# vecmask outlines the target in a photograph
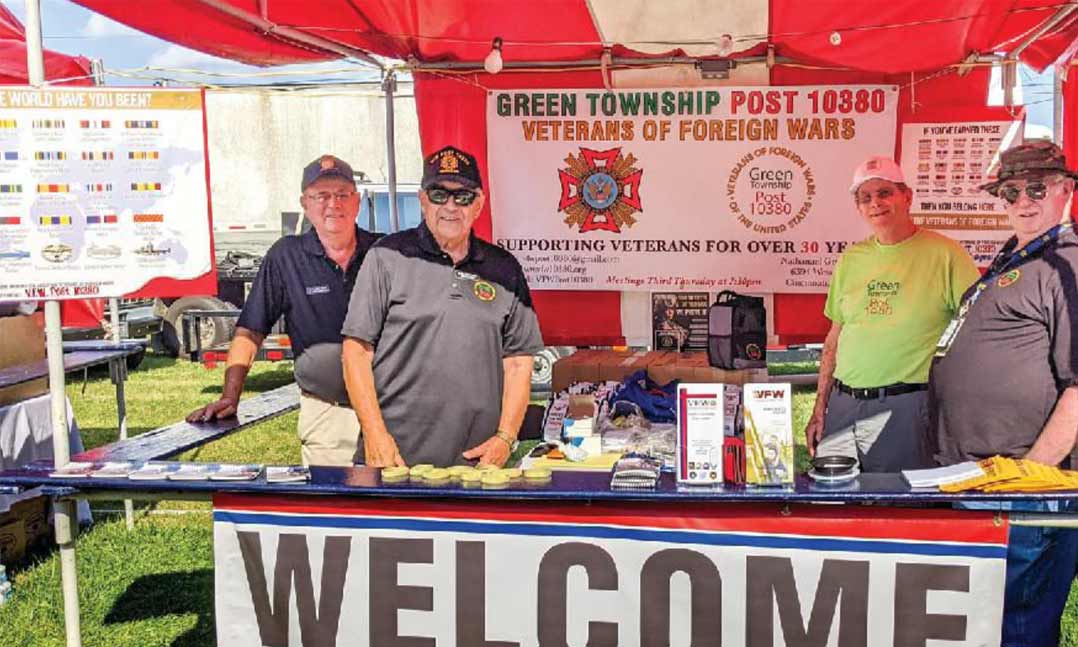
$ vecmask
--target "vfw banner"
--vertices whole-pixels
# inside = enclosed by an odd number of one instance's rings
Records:
[[[521,261],[532,289],[705,290],[739,289],[760,292],[824,292],[840,250],[870,233],[855,209],[848,190],[854,168],[869,155],[894,155],[897,91],[893,86],[800,86],[796,87],[729,87],[709,89],[524,90],[490,92],[487,104],[488,152],[494,238]]]
[[[136,290],[155,278],[191,279],[212,270],[203,98],[200,90],[77,88],[43,89],[11,86],[0,90],[0,299],[71,299],[122,295]]]
[[[433,502],[217,495],[214,502],[217,644],[233,646],[409,646],[504,647],[547,645],[637,646],[924,645],[999,645],[1007,524],[994,525],[991,513],[930,510],[796,507],[784,515],[776,505],[748,506],[559,503]]]

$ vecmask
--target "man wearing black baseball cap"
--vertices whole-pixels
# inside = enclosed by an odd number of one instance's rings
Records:
[[[997,179],[981,188],[1002,199],[1014,235],[1006,242],[984,275],[965,292],[958,313],[940,339],[930,376],[930,414],[938,448],[937,460],[946,465],[1000,455],[1054,465],[1065,463],[1074,448],[1078,429],[1078,338],[1073,327],[1078,323],[1078,240],[1068,214],[1076,180],[1057,145],[1039,139],[1002,152]],[[1060,618],[1078,567],[1078,530],[1010,526],[1002,644],[1035,647],[1058,644]],[[1014,509],[1063,512],[1069,505],[1056,502],[1014,504]]]
[[[510,253],[475,236],[471,231],[485,201],[480,172],[472,154],[448,146],[426,157],[419,199],[424,220],[415,228],[385,237],[372,248],[356,282],[343,328],[345,380],[350,399],[363,428],[364,455],[369,466],[386,466],[427,463],[443,466],[473,462],[501,466],[510,458],[529,398],[533,356],[543,345],[525,277],[517,260]]]
[[[351,166],[333,155],[322,155],[303,168],[300,203],[313,228],[302,235],[282,237],[268,250],[244,304],[229,351],[222,395],[218,400],[189,414],[189,422],[205,421],[234,415],[247,374],[262,342],[280,317],[284,316],[295,359],[294,372],[301,392],[298,428],[304,464],[352,466],[359,438],[359,426],[348,402],[341,363],[341,328],[358,271],[368,250],[378,236],[357,227],[356,220],[360,202],[356,189]]]

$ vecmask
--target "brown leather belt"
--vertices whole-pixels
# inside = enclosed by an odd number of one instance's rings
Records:
[[[834,387],[841,392],[860,400],[882,399],[888,396],[895,396],[914,392],[927,390],[927,384],[921,383],[897,383],[890,385],[878,387],[862,388],[851,387],[836,379],[834,382]]]

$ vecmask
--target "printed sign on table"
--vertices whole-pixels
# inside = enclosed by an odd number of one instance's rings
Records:
[[[1001,200],[979,189],[998,175],[998,153],[1022,142],[1023,120],[944,123],[910,123],[903,126],[901,167],[914,195],[910,214],[917,225],[938,231],[962,243],[979,267],[987,267],[1003,242],[1011,236],[1011,229]]]
[[[684,352],[707,351],[709,292],[666,292],[652,294],[653,336],[653,349]]]
[[[0,236],[0,299],[62,299],[117,296],[136,290],[155,277],[190,279],[206,273],[212,267],[202,92],[185,90],[80,88],[76,89],[39,89],[23,87],[0,87]]]
[[[850,645],[999,644],[1008,524],[994,525],[992,513],[948,510],[796,506],[783,513],[778,505],[653,504],[514,501],[460,503],[412,500],[251,497],[216,495],[214,528],[217,643],[234,647],[273,645],[576,645]]]
[[[894,155],[897,90],[890,86],[801,86],[761,88],[568,90],[511,90],[491,92],[487,105],[488,154],[494,240],[519,258],[533,289],[690,291],[825,292],[833,265],[844,246],[869,234],[849,198],[850,177],[858,164],[871,155]]]

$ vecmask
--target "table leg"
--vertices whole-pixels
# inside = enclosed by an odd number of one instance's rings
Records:
[[[81,647],[80,608],[79,604],[75,555],[76,505],[75,500],[53,500],[55,534],[60,554],[66,638],[67,647]]]
[[[126,357],[110,361],[110,373],[115,386],[119,431],[119,438],[122,442],[128,438],[126,411],[125,386],[126,376]],[[134,530],[133,503],[131,499],[124,499],[124,505],[126,526],[128,530]]]
[[[124,389],[124,383],[126,379],[126,358],[122,358],[118,361],[110,362],[110,370],[116,389],[119,435],[119,440],[127,440],[126,403]],[[118,345],[121,341],[120,318],[120,298],[112,297],[109,302],[112,327],[112,341]],[[131,499],[125,499],[124,503],[126,526],[129,531],[134,528],[133,513],[133,505]]]

